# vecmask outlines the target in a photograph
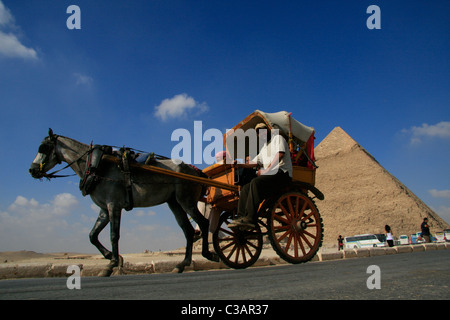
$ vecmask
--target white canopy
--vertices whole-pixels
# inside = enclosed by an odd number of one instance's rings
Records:
[[[272,128],[279,129],[284,135],[288,137],[291,130],[293,136],[301,141],[301,142],[306,143],[314,131],[313,127],[309,127],[304,125],[292,117],[289,112],[283,111],[272,113],[266,113],[259,110],[254,111],[260,114],[266,121],[268,125]]]
[[[235,130],[241,129],[245,132],[249,129],[254,129],[258,123],[265,123],[271,129],[278,129],[282,135],[284,135],[287,139],[289,136],[289,132],[291,132],[294,140],[301,144],[307,143],[309,139],[314,132],[313,128],[304,125],[290,116],[290,112],[283,111],[272,113],[268,113],[256,110],[239,123],[231,130],[224,135],[224,142],[229,152],[233,152],[229,155],[238,155],[237,144],[245,145],[245,154],[250,154],[249,147],[250,147],[249,143],[244,139],[248,139],[246,135],[241,136],[237,136],[234,134]],[[235,143],[235,137],[242,142],[236,141]]]

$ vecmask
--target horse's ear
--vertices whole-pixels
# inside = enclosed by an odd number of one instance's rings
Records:
[[[54,133],[53,135],[53,131],[50,127],[49,130],[49,137],[53,137]]]

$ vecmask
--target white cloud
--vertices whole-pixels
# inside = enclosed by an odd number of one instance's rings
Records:
[[[2,55],[11,58],[20,58],[32,60],[38,60],[37,53],[33,48],[28,48],[24,45],[21,42],[18,38],[17,34],[15,34],[19,28],[15,24],[14,18],[9,9],[5,7],[1,0],[0,1],[0,55]],[[9,33],[5,29],[10,29]]]
[[[63,193],[55,196],[52,202],[41,204],[33,198],[29,200],[24,197],[19,195],[13,203],[8,207],[7,211],[2,213],[4,218],[8,218],[9,216],[10,221],[32,223],[43,221],[52,220],[57,217],[61,217],[69,215],[71,210],[79,204],[78,200],[71,194],[67,193]]]
[[[93,82],[93,78],[89,76],[82,74],[78,73],[74,73],[74,76],[76,80],[76,85],[91,85]]]
[[[159,105],[155,107],[155,116],[165,121],[169,118],[180,118],[186,116],[187,112],[195,109],[200,112],[206,111],[209,107],[204,103],[199,103],[191,97],[184,93],[175,96],[169,99],[164,99]]]
[[[1,0],[0,1],[0,26],[2,26],[9,25],[14,23],[14,19],[8,8],[5,7]]]
[[[150,216],[156,216],[156,212],[155,212],[151,210],[145,210],[139,209],[141,210],[136,210],[135,212],[135,216],[139,217]]]
[[[79,202],[73,194],[65,193],[57,195],[50,201],[46,203],[40,203],[34,199],[28,199],[22,196],[17,196],[14,202],[4,211],[0,211],[0,251],[21,250],[37,250],[41,251],[56,250],[59,248],[66,247],[70,249],[71,237],[75,235],[79,232],[77,227],[69,223],[67,219],[70,218],[72,212],[78,208]],[[67,239],[67,244],[60,243],[63,238]]]
[[[441,206],[437,209],[434,209],[435,212],[445,221],[449,224],[450,224],[450,207],[445,206]]]
[[[422,138],[450,138],[450,121],[443,121],[434,125],[430,125],[425,123],[420,127],[414,126],[409,129],[403,129],[401,132],[406,133],[411,135],[411,143],[414,144],[420,143],[422,140]]]
[[[0,31],[0,54],[4,55],[4,56],[13,58],[17,57],[25,59],[37,60],[37,54],[35,50],[30,48],[25,47],[23,44],[22,45],[15,35],[10,33],[6,34]]]
[[[73,252],[98,253],[97,249],[90,243],[88,235],[97,218],[99,207],[89,202],[85,208],[82,200],[69,193],[56,194],[50,201],[40,202],[34,198],[30,199],[20,195],[5,209],[0,209],[0,251],[32,250],[39,252]],[[175,223],[175,219],[168,217],[173,226],[154,221],[158,214],[149,208],[134,210],[132,214],[122,216],[120,247],[122,253],[129,253],[142,252],[147,249],[154,251],[159,249],[166,250],[178,248],[186,244],[182,231]],[[109,226],[100,235],[100,241],[108,247],[110,243],[109,234]]]
[[[433,189],[429,190],[430,195],[435,198],[445,198],[450,199],[450,190],[440,190]]]
[[[65,212],[78,204],[78,199],[77,201],[76,197],[71,194],[67,193],[63,193],[55,196],[54,200],[52,202],[53,205],[55,210],[58,210],[58,212]]]

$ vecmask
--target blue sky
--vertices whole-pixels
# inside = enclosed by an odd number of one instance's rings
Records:
[[[124,145],[169,156],[176,143],[170,140],[174,129],[183,128],[193,132],[194,120],[202,121],[203,129],[215,128],[225,132],[257,108],[266,112],[291,111],[296,119],[316,129],[317,145],[335,126],[340,126],[375,157],[387,169],[445,219],[450,223],[450,134],[449,1],[418,1],[351,0],[345,1],[173,1],[0,0],[0,138],[2,149],[0,181],[0,251],[16,250],[97,252],[89,242],[88,234],[97,216],[98,209],[79,193],[77,177],[41,182],[31,178],[27,170],[50,126],[57,133],[88,143]],[[121,252],[179,248],[184,245],[183,236],[167,206],[160,206],[123,213]],[[66,22],[70,15],[66,11],[72,3],[81,9],[81,29],[67,29]],[[371,15],[365,12],[371,4],[379,6],[381,13],[381,29],[367,29],[366,22]],[[108,229],[103,234],[103,242],[109,246]]]

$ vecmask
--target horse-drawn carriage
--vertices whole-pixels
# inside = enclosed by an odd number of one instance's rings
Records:
[[[118,242],[121,210],[130,206],[130,196],[135,207],[147,207],[167,202],[184,232],[187,240],[185,260],[176,267],[179,272],[191,263],[193,238],[194,234],[186,213],[190,215],[200,226],[203,240],[202,253],[208,259],[217,261],[219,257],[227,265],[233,268],[246,268],[255,263],[262,252],[264,237],[267,236],[273,248],[281,258],[291,263],[299,263],[308,261],[314,256],[321,245],[323,237],[323,223],[314,201],[315,197],[321,200],[325,197],[315,186],[314,141],[314,130],[298,122],[288,112],[266,113],[257,110],[248,116],[231,130],[224,134],[223,140],[227,155],[233,161],[222,161],[206,168],[200,173],[183,164],[175,164],[171,159],[154,161],[148,164],[127,161],[127,168],[125,172],[120,158],[104,154],[95,174],[97,183],[91,194],[91,198],[101,209],[98,219],[90,234],[90,240],[111,263],[105,275],[111,274],[113,268],[119,264]],[[270,130],[277,129],[288,143],[293,167],[292,182],[261,202],[258,211],[258,222],[254,229],[245,229],[228,226],[236,214],[242,175],[238,168],[231,163],[238,157],[243,159],[251,154],[252,145],[246,133],[260,123],[264,123]],[[29,171],[34,178],[51,178],[56,176],[46,172],[63,160],[83,179],[91,160],[92,148],[73,139],[55,135],[50,131],[48,136],[42,143]],[[217,214],[218,222],[212,233],[213,246],[217,255],[209,251],[208,242],[208,221],[200,215],[197,207],[198,197],[211,211],[211,215]],[[112,251],[107,250],[98,240],[98,235],[109,222],[111,226],[111,237]],[[245,134],[236,135],[238,131]],[[206,185],[207,193],[203,192]]]
[[[212,206],[213,212],[220,212],[219,224],[213,234],[213,244],[216,252],[224,263],[233,268],[246,268],[256,262],[263,248],[264,236],[267,235],[273,248],[280,257],[290,263],[299,263],[308,261],[314,256],[321,245],[323,237],[323,223],[313,198],[323,199],[323,194],[314,187],[315,182],[314,145],[314,130],[304,125],[292,118],[290,113],[285,112],[271,113],[266,113],[257,110],[248,116],[231,130],[224,135],[224,144],[228,155],[237,155],[237,145],[245,145],[245,150],[241,157],[249,156],[249,144],[244,141],[229,141],[236,138],[235,132],[241,128],[245,133],[248,129],[253,129],[259,123],[265,123],[269,129],[276,129],[288,140],[293,168],[292,183],[261,203],[258,212],[258,223],[254,229],[250,230],[227,227],[235,216],[239,195],[238,188],[226,190],[211,185],[205,202]],[[227,163],[218,163],[202,170],[210,179],[234,186],[239,182],[240,176],[238,169]],[[248,135],[243,134],[236,139],[247,139]],[[312,199],[309,194],[313,195]]]

